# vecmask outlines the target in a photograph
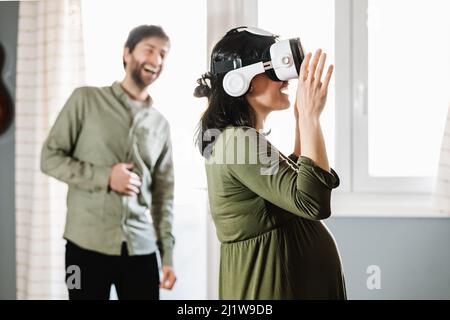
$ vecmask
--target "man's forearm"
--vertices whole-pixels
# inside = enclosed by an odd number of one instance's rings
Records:
[[[41,161],[41,169],[44,173],[70,185],[74,185],[82,189],[93,191],[98,191],[107,189],[111,170],[110,166],[99,166],[86,162],[77,160],[69,156],[65,155],[60,151],[50,150],[46,144],[42,150]]]
[[[172,205],[167,204],[164,206],[160,206],[157,204],[153,204],[151,212],[155,229],[156,229],[158,246],[161,252],[162,258],[162,264],[172,266],[173,262],[172,261],[173,249],[175,240],[172,231],[172,222],[173,218],[172,209]]]

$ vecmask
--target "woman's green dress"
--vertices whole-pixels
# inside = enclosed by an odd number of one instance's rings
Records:
[[[251,128],[241,127],[228,127],[217,137],[206,163],[206,168],[210,209],[221,245],[219,292],[219,299],[346,299],[344,278],[339,255],[333,236],[321,220],[330,217],[330,202],[331,190],[339,185],[339,178],[333,169],[330,173],[315,165],[313,161],[306,157],[301,157],[296,161],[282,155],[261,135]],[[264,143],[269,147],[272,152],[269,157]]]

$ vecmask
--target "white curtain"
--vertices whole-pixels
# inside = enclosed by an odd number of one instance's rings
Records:
[[[209,61],[212,49],[217,42],[221,39],[229,29],[240,26],[258,26],[258,11],[257,0],[230,0],[226,1],[220,0],[207,0],[207,41],[208,55],[207,68],[209,69]],[[218,278],[219,272],[220,244],[217,238],[216,231],[210,214],[208,214],[207,229],[207,278],[208,284],[207,293],[208,299],[218,299]]]
[[[449,106],[446,121],[444,133],[442,140],[440,156],[437,178],[436,183],[435,197],[434,198],[436,207],[439,213],[446,215],[450,215],[450,104]]]
[[[46,176],[40,172],[40,151],[45,138],[58,113],[74,88],[81,85],[84,80],[84,61],[81,22],[80,0],[42,0],[21,2],[19,12],[16,97],[16,250],[17,276],[17,299],[66,299],[67,295],[65,286],[63,229],[65,220],[66,206],[65,202],[66,186],[59,182]]]

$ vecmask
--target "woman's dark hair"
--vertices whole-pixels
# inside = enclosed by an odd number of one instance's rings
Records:
[[[162,28],[162,27],[154,25],[140,25],[131,30],[125,43],[124,47],[129,48],[130,54],[139,42],[146,38],[152,37],[156,37],[167,41],[171,41],[168,36]],[[123,61],[124,69],[126,65],[125,61]]]
[[[201,76],[197,81],[198,85],[195,89],[194,97],[208,97],[208,105],[206,110],[201,117],[196,136],[196,143],[202,155],[208,157],[215,138],[208,133],[213,129],[223,131],[226,126],[238,126],[255,127],[255,115],[253,110],[247,101],[245,95],[238,97],[229,96],[224,90],[222,83],[225,73],[214,75],[209,71]],[[214,47],[211,54],[211,63],[236,59],[249,60],[260,60],[265,50],[276,41],[276,36],[266,36],[258,35],[245,31],[236,31],[240,28],[234,28],[227,33]],[[204,152],[207,147],[208,152]]]

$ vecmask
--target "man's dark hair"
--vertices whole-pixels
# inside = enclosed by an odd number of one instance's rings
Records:
[[[124,47],[129,48],[130,54],[139,42],[146,38],[153,37],[157,37],[167,41],[171,41],[168,36],[162,28],[162,27],[154,25],[140,25],[131,30],[125,43]],[[125,60],[123,61],[124,69],[126,66]]]

